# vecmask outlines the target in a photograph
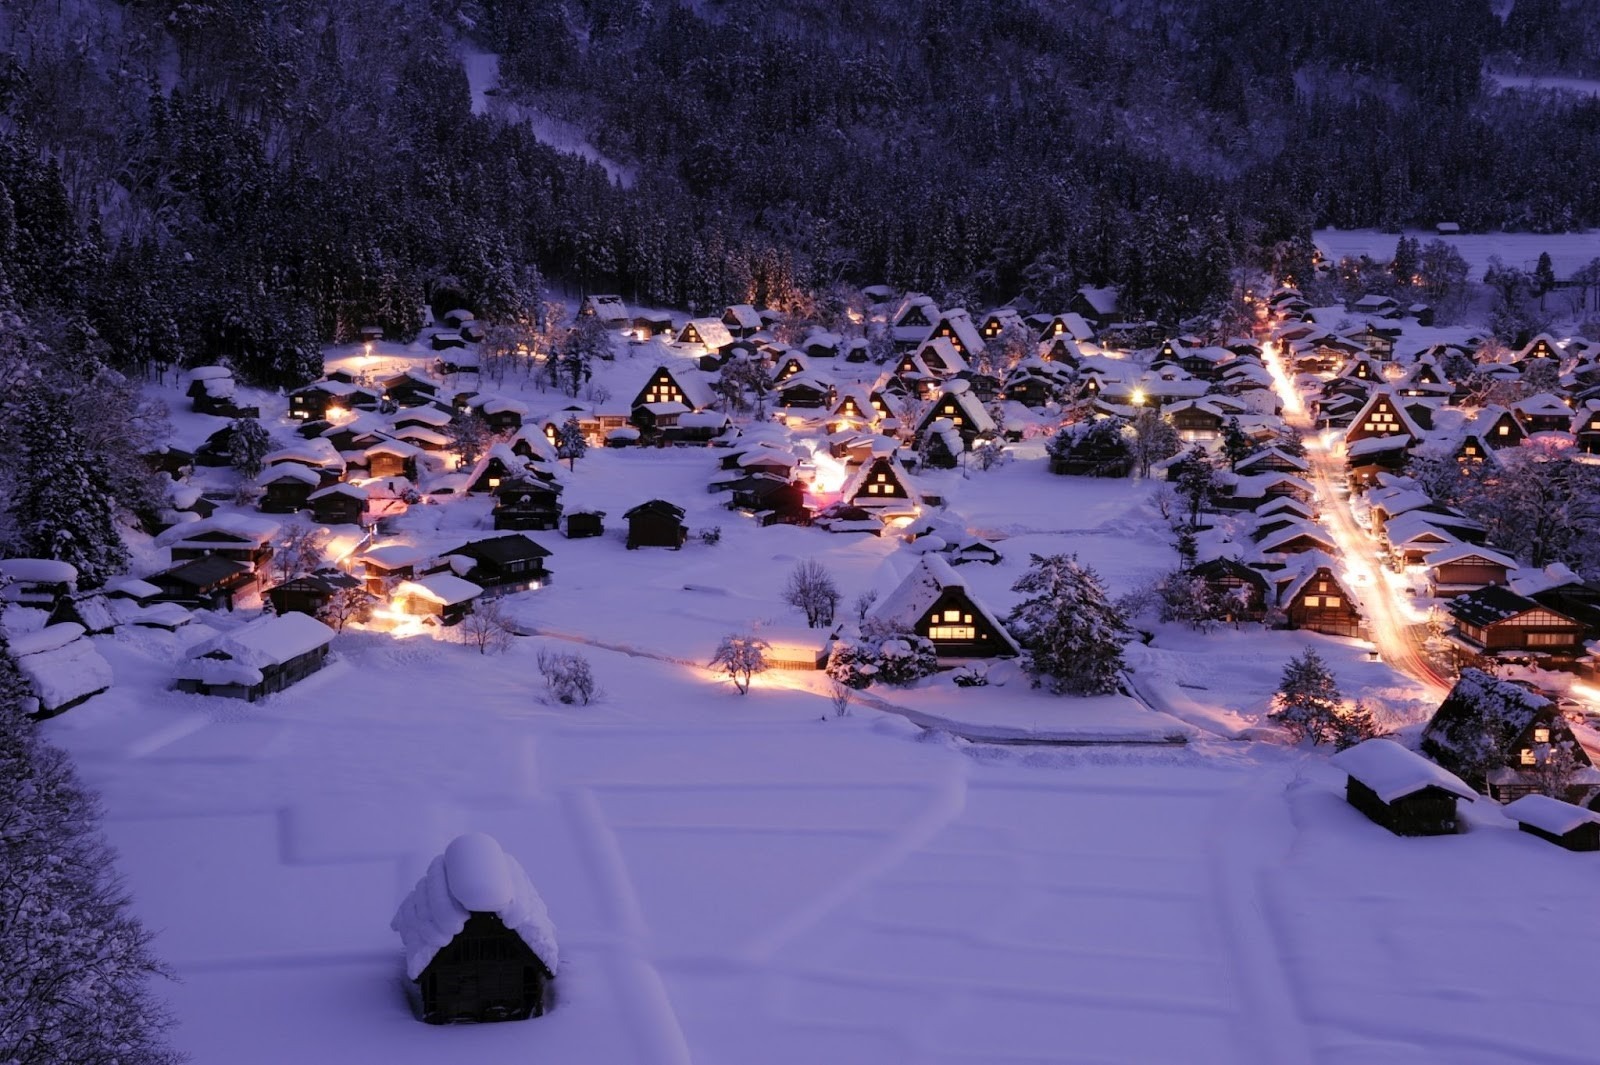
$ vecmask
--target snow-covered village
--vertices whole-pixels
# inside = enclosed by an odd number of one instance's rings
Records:
[[[1367,21],[1416,48],[1289,0],[1100,9],[1079,0],[840,4],[458,2],[84,3],[0,7],[0,655],[0,1065],[564,1060],[592,1065],[1110,1065],[1568,1065],[1595,1060],[1575,959],[1600,948],[1588,898],[1600,861],[1600,125],[1600,33],[1575,2],[1375,3]],[[1512,178],[1500,159],[1519,143],[1566,146],[1541,183]],[[932,169],[927,137],[994,145]],[[1153,85],[1138,54],[1170,54]]]

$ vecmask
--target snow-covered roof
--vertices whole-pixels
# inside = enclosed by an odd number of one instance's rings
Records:
[[[368,498],[369,494],[366,487],[340,482],[310,494],[308,501],[315,501],[335,495],[347,496],[365,502]]]
[[[1337,753],[1330,759],[1330,763],[1372,790],[1383,802],[1389,803],[1432,786],[1469,801],[1476,798],[1476,793],[1456,776],[1435,763],[1389,739],[1373,738]]]
[[[691,326],[700,339],[699,343],[708,348],[720,348],[731,344],[734,339],[726,324],[718,318],[696,318],[690,320],[679,332],[679,341],[684,342]]]
[[[59,583],[76,584],[78,573],[75,567],[63,561],[33,558],[13,558],[0,560],[0,576],[19,581],[54,584]]]
[[[256,516],[230,512],[218,512],[211,517],[171,528],[157,536],[156,543],[160,546],[168,547],[177,546],[193,541],[208,533],[223,533],[245,541],[264,544],[272,539],[279,533],[281,526],[279,522]],[[201,546],[216,546],[203,541],[199,541]]]
[[[449,573],[437,573],[403,582],[394,590],[394,598],[413,596],[444,606],[451,606],[470,601],[483,593],[482,586]]]
[[[339,469],[343,469],[344,465],[343,458],[330,440],[319,436],[307,440],[303,440],[264,456],[263,461],[264,466],[271,466],[286,462],[293,462]]]
[[[321,483],[321,476],[314,470],[297,462],[285,462],[277,466],[270,468],[261,475],[259,482],[263,485],[280,482],[293,481],[309,485],[317,485]]]
[[[868,617],[882,621],[914,626],[935,603],[947,588],[959,588],[964,592],[974,611],[982,616],[988,628],[997,633],[1013,653],[1020,654],[1020,649],[1000,619],[973,595],[968,585],[952,566],[940,555],[930,552],[919,557],[916,564],[896,588],[877,602]]]
[[[1483,547],[1466,543],[1455,543],[1442,546],[1428,556],[1426,563],[1429,569],[1442,565],[1473,558],[1481,559],[1489,563],[1501,566],[1508,570],[1515,569],[1517,564],[1514,560],[1503,554]]]
[[[331,642],[334,636],[333,630],[313,617],[299,612],[292,612],[281,615],[260,618],[232,631],[223,633],[194,647],[190,652],[190,662],[179,668],[179,677],[189,677],[188,667],[200,658],[224,658],[258,669],[283,663]]]
[[[1502,812],[1511,819],[1555,835],[1564,835],[1587,823],[1600,822],[1600,814],[1582,807],[1544,795],[1535,793],[1526,795],[1504,806]]]
[[[83,627],[72,623],[60,623],[36,632],[11,638],[9,646],[17,666],[30,683],[43,709],[52,711],[110,687],[113,679],[111,666],[98,652],[92,642],[83,638]]]
[[[552,975],[559,967],[559,954],[554,927],[545,904],[518,861],[503,850],[495,839],[483,833],[470,833],[455,838],[428,869],[397,910],[390,927],[401,935],[408,978],[418,980],[435,956],[461,932],[472,912],[493,913],[537,955]]]

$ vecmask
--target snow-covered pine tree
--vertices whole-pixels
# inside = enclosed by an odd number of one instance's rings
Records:
[[[1336,749],[1342,750],[1364,741],[1377,735],[1378,727],[1375,716],[1370,705],[1359,699],[1351,707],[1342,710],[1338,713],[1333,732],[1333,741]]]
[[[268,433],[255,418],[242,418],[233,422],[229,439],[229,457],[232,464],[245,478],[252,479],[261,473],[265,456],[272,450],[272,442]]]
[[[1287,662],[1268,717],[1285,727],[1297,741],[1310,738],[1315,745],[1337,739],[1341,696],[1335,678],[1326,663],[1313,647]]]
[[[575,461],[586,453],[588,444],[577,417],[573,415],[568,417],[557,429],[556,442],[556,453],[558,458],[569,461],[569,470],[574,468]]]
[[[1224,424],[1221,443],[1222,453],[1229,463],[1230,469],[1236,468],[1240,461],[1252,454],[1257,449],[1254,443],[1244,432],[1237,416],[1230,416]]]
[[[12,1065],[54,1065],[66,1061],[130,1065],[174,1065],[182,1058],[164,1045],[163,1034],[172,1021],[147,986],[151,977],[167,973],[149,950],[150,936],[129,911],[128,900],[113,871],[113,855],[99,833],[97,800],[81,786],[65,753],[41,740],[36,727],[23,713],[24,684],[7,650],[0,646],[0,960],[0,1060]]]
[[[77,567],[80,587],[95,588],[127,567],[128,555],[115,521],[115,494],[104,468],[92,458],[71,418],[66,398],[52,388],[40,387],[23,404],[20,435],[22,466],[14,499],[14,517],[21,554],[64,561]]]
[[[1095,571],[1079,563],[1076,555],[1032,555],[1030,569],[1011,588],[1027,596],[1007,617],[1008,628],[1026,653],[1026,664],[1036,686],[1048,686],[1053,692],[1086,695],[1102,694],[1114,691],[1123,662],[1122,645],[1129,626],[1109,599]]]

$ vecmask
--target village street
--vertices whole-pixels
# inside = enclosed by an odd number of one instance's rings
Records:
[[[1425,685],[1441,701],[1450,688],[1450,681],[1439,673],[1427,657],[1424,649],[1425,627],[1408,621],[1401,591],[1388,580],[1375,538],[1355,520],[1345,482],[1345,465],[1342,444],[1333,433],[1317,433],[1311,415],[1274,346],[1268,344],[1265,358],[1282,406],[1285,422],[1302,433],[1309,465],[1308,478],[1316,490],[1318,514],[1340,549],[1340,558],[1354,588],[1358,589],[1366,632],[1382,659]]]

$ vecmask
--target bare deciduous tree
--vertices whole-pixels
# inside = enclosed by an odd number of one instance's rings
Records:
[[[812,558],[797,563],[791,572],[783,594],[783,602],[800,610],[806,615],[808,628],[815,628],[832,624],[841,595],[829,572],[822,564]]]
[[[498,653],[505,651],[510,647],[515,635],[514,625],[497,601],[479,599],[457,628],[462,642],[477,648],[481,654]]]
[[[753,676],[769,669],[765,654],[770,648],[768,642],[749,634],[729,634],[722,639],[712,659],[708,664],[710,668],[725,672],[741,695],[748,694]]]

